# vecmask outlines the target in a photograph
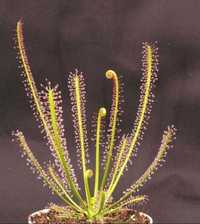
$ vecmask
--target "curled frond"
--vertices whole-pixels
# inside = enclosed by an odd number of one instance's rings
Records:
[[[99,110],[97,120],[96,137],[96,142],[95,146],[96,150],[95,169],[95,178],[94,193],[95,197],[97,195],[99,188],[99,179],[100,171],[99,173],[100,165],[100,151],[101,139],[102,131],[101,133],[102,127],[102,120],[106,115],[106,109],[102,107]]]
[[[87,169],[85,173],[85,177],[84,175],[85,181],[84,179],[85,182],[84,183],[86,187],[85,188],[86,197],[89,197],[87,198],[89,203],[92,201],[91,200],[90,185],[89,180],[92,178],[93,174],[93,170],[89,169]],[[89,204],[87,205],[90,206]]]
[[[107,79],[111,79],[113,82],[113,90],[112,103],[110,115],[109,130],[108,139],[106,156],[105,167],[104,173],[101,185],[101,191],[105,187],[106,181],[108,177],[112,159],[112,154],[115,142],[116,132],[117,122],[117,118],[119,110],[119,93],[120,95],[119,86],[119,82],[117,74],[112,70],[108,70],[106,73],[106,77]]]

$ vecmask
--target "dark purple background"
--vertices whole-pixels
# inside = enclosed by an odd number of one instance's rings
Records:
[[[20,0],[0,0],[0,128],[0,223],[25,223],[29,213],[44,207],[48,202],[56,200],[35,178],[20,157],[18,146],[11,142],[11,131],[18,128],[24,131],[36,155],[42,160],[47,157],[48,151],[44,144],[39,132],[26,98],[17,67],[16,54],[13,50],[16,24],[20,17],[24,19],[25,38],[31,64],[35,79],[38,85],[46,76],[55,83],[59,83],[65,97],[64,105],[65,109],[65,121],[69,146],[74,165],[76,163],[75,150],[73,143],[69,102],[67,87],[67,74],[77,68],[85,73],[88,86],[88,118],[101,105],[110,106],[111,87],[110,82],[105,79],[104,74],[108,68],[114,69],[123,76],[125,87],[125,100],[123,120],[121,127],[124,132],[130,131],[134,120],[138,103],[141,60],[141,42],[158,40],[160,56],[160,64],[159,81],[155,91],[157,97],[153,108],[152,117],[137,159],[121,181],[117,194],[121,191],[140,175],[152,160],[158,149],[163,129],[169,124],[174,124],[179,129],[174,149],[169,154],[165,165],[143,189],[143,193],[150,195],[150,202],[141,209],[153,216],[156,223],[200,223],[200,217],[200,88],[200,1],[195,0],[151,1],[116,1],[94,1],[46,0],[42,1]]]

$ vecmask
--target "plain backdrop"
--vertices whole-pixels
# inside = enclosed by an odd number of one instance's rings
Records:
[[[160,61],[159,70],[159,80],[154,91],[156,98],[149,123],[149,128],[146,132],[137,157],[122,179],[114,197],[118,197],[120,193],[142,174],[155,156],[159,146],[163,130],[170,124],[174,124],[178,128],[177,138],[174,149],[169,152],[166,163],[144,187],[141,192],[149,195],[150,199],[148,203],[138,209],[146,212],[152,216],[156,223],[200,223],[200,217],[200,118],[200,1],[190,0],[156,1],[128,0],[124,1],[112,0],[105,1],[47,0],[34,1],[28,0],[0,0],[0,223],[26,223],[28,214],[36,210],[44,208],[50,201],[57,202],[56,198],[39,182],[26,165],[25,160],[21,159],[18,145],[11,142],[11,132],[18,128],[23,131],[39,161],[49,160],[49,150],[45,145],[31,111],[22,82],[14,48],[16,23],[19,19],[23,17],[26,47],[36,83],[38,87],[47,77],[54,84],[58,83],[63,94],[66,134],[72,162],[75,167],[77,162],[71,118],[69,94],[67,88],[67,79],[69,72],[78,69],[84,73],[87,85],[87,104],[88,128],[91,124],[91,116],[101,106],[109,107],[111,102],[112,86],[110,81],[105,79],[105,71],[110,68],[115,70],[123,77],[125,102],[122,106],[123,110],[121,129],[127,134],[133,127],[140,92],[139,88],[141,75],[142,42],[147,41],[151,42],[158,41]],[[94,149],[91,145],[90,151],[92,162],[94,157]],[[76,169],[79,178],[80,171]]]

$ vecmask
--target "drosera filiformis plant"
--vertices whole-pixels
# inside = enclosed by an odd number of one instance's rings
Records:
[[[153,88],[157,79],[158,67],[158,50],[155,44],[145,42],[143,45],[143,72],[140,89],[141,93],[136,119],[133,125],[133,129],[129,134],[125,134],[118,136],[117,132],[120,109],[120,83],[117,73],[112,70],[108,70],[105,75],[107,79],[111,80],[113,84],[113,93],[111,111],[108,113],[106,108],[102,107],[98,111],[96,120],[95,141],[95,165],[94,169],[89,168],[89,164],[87,156],[89,153],[88,131],[86,121],[86,88],[83,74],[78,72],[77,70],[69,75],[68,84],[71,101],[73,122],[75,130],[75,141],[79,156],[83,179],[83,190],[81,191],[76,178],[74,170],[70,161],[65,134],[63,120],[63,114],[61,93],[58,86],[53,87],[49,81],[39,92],[34,81],[24,45],[23,28],[23,24],[21,20],[17,23],[16,36],[16,47],[18,51],[18,57],[27,94],[31,102],[31,107],[36,118],[40,125],[41,131],[49,147],[54,159],[46,168],[39,163],[26,141],[24,134],[20,130],[14,131],[14,137],[18,142],[22,151],[22,155],[26,156],[28,164],[50,190],[58,196],[70,211],[77,217],[85,217],[90,221],[103,221],[108,215],[119,211],[124,208],[143,202],[147,199],[147,196],[137,194],[141,188],[152,176],[159,166],[163,164],[167,153],[175,136],[176,130],[173,125],[167,127],[164,133],[161,141],[161,145],[154,160],[140,178],[135,182],[116,200],[113,199],[113,194],[131,159],[137,152],[138,147],[141,141],[149,119],[153,100],[154,101]],[[109,123],[105,142],[102,145],[102,124],[106,117],[109,116]],[[63,218],[70,218],[68,213],[63,212],[63,207],[55,206]],[[105,155],[103,166],[101,165],[103,150]],[[91,178],[94,178],[94,184],[93,189],[91,186]],[[119,137],[120,141],[116,141]]]

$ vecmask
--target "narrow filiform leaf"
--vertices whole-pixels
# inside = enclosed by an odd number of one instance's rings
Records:
[[[24,78],[24,84],[27,91],[27,95],[28,95],[32,103],[32,107],[35,115],[37,119],[41,122],[41,126],[43,129],[45,133],[45,137],[46,137],[50,146],[50,148],[54,149],[60,164],[65,174],[65,176],[72,190],[74,195],[83,203],[83,201],[79,193],[75,182],[72,178],[71,170],[70,168],[71,166],[64,156],[65,154],[62,147],[62,149],[58,149],[58,145],[56,144],[55,140],[52,135],[51,130],[51,128],[48,121],[49,121],[47,115],[46,117],[45,109],[43,106],[34,81],[32,74],[31,69],[28,62],[28,59],[24,45],[24,41],[22,25],[22,21],[17,22],[17,28],[16,32],[17,36],[17,41],[18,55],[21,67],[22,68],[24,72],[22,74]]]
[[[86,97],[85,84],[84,79],[82,73],[78,74],[78,72],[76,69],[75,74],[71,73],[69,77],[68,86],[69,87],[70,95],[72,106],[72,110],[73,122],[75,130],[76,146],[81,156],[81,161],[83,176],[83,178],[85,190],[87,202],[89,205],[90,198],[90,194],[88,190],[87,183],[87,174],[86,176],[87,168],[87,160],[86,155],[88,152],[88,139],[87,135],[86,118],[86,107],[85,109]]]
[[[172,125],[167,128],[167,130],[165,130],[162,138],[161,145],[156,156],[154,160],[148,168],[141,177],[126,190],[124,194],[118,201],[114,203],[111,207],[115,207],[120,204],[125,202],[126,200],[128,201],[130,196],[139,191],[142,186],[149,180],[150,180],[152,176],[159,167],[162,166],[163,162],[165,162],[165,158],[169,149],[170,149],[172,141],[175,139],[176,130],[174,126]]]
[[[43,108],[45,109],[44,112],[47,119],[47,124],[48,122],[50,132],[55,143],[56,147],[55,149],[50,146],[50,148],[53,154],[55,161],[60,173],[61,173],[63,181],[67,185],[65,181],[65,175],[63,172],[62,165],[61,167],[59,161],[63,161],[63,165],[64,163],[65,169],[69,169],[69,174],[72,176],[70,177],[75,183],[77,188],[79,187],[78,186],[74,172],[74,171],[71,164],[66,145],[66,140],[64,132],[63,117],[62,100],[61,93],[58,89],[58,85],[56,85],[53,89],[50,82],[48,82],[48,85],[43,87],[45,88],[40,92],[40,97]],[[68,161],[68,166],[70,167],[66,167],[65,162],[65,160]]]
[[[59,187],[62,185],[57,183],[60,183],[58,182],[54,182],[52,178],[49,177],[36,158],[29,147],[23,134],[21,131],[17,130],[17,131],[13,133],[14,138],[17,140],[22,150],[22,154],[23,158],[25,155],[27,158],[27,164],[30,165],[31,169],[33,172],[34,174],[35,172],[38,174],[38,178],[42,180],[45,186],[47,185],[50,189],[60,197],[60,199],[66,203],[71,206],[71,200],[72,202],[71,196],[69,196],[67,192],[63,188]],[[73,208],[77,209],[77,207],[72,206],[74,207]],[[79,210],[79,206],[78,205],[78,210]]]
[[[149,45],[151,44],[144,43],[143,62],[143,75],[141,88],[140,102],[137,114],[136,120],[134,124],[134,128],[132,133],[129,138],[128,145],[128,151],[126,157],[124,157],[124,160],[116,178],[115,179],[115,180],[110,187],[108,191],[108,197],[112,194],[116,187],[121,176],[122,176],[127,164],[130,160],[132,155],[136,153],[139,143],[143,137],[144,131],[146,127],[149,117],[151,110],[151,105],[153,101],[154,96],[152,92],[152,89],[155,82],[157,78],[157,63],[158,65],[157,48],[153,45]]]

